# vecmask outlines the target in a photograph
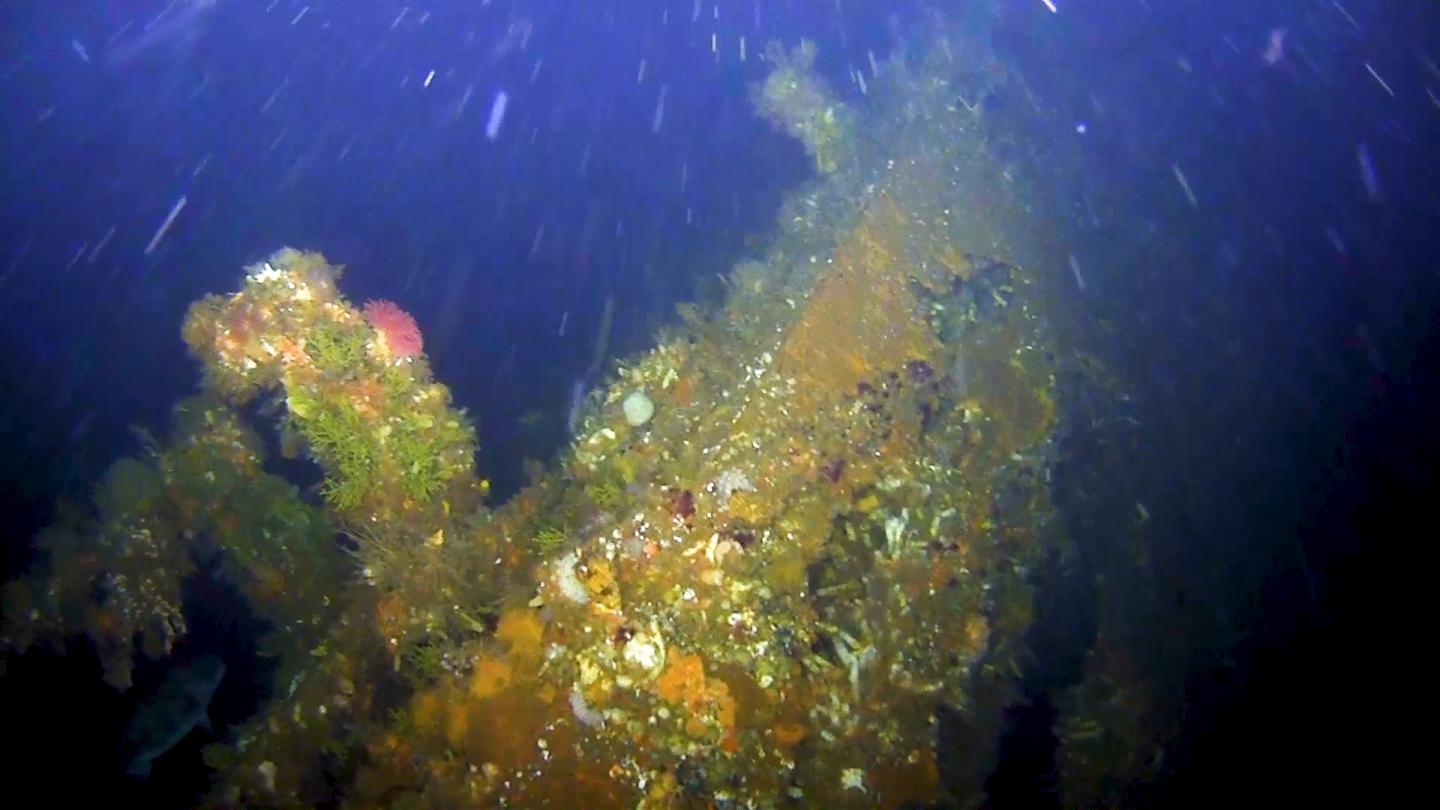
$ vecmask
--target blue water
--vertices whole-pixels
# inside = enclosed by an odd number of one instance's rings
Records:
[[[437,376],[478,421],[481,468],[502,500],[523,485],[525,459],[551,462],[568,439],[573,392],[593,386],[597,342],[610,360],[647,348],[679,302],[719,300],[720,279],[773,225],[783,197],[815,178],[803,149],[753,114],[746,89],[768,72],[758,55],[767,41],[817,40],[821,70],[848,103],[869,103],[853,72],[914,49],[935,7],[952,20],[995,18],[986,34],[1011,79],[981,105],[992,149],[1034,192],[1037,219],[1069,260],[1048,269],[1069,289],[1067,336],[1136,384],[1123,409],[1098,413],[1110,433],[1075,431],[1074,457],[1105,471],[1110,492],[1057,494],[1090,575],[1122,557],[1115,526],[1150,521],[1164,542],[1124,606],[1134,637],[1193,705],[1160,773],[1126,798],[1150,807],[1198,803],[1257,779],[1266,798],[1327,796],[1320,770],[1377,767],[1376,755],[1350,746],[1386,733],[1379,720],[1397,711],[1375,686],[1416,650],[1396,635],[1414,609],[1398,574],[1428,549],[1429,526],[1405,528],[1434,482],[1433,365],[1440,262],[1440,11],[1433,3],[1110,0],[970,3],[603,0],[584,3],[533,0],[127,2],[14,0],[0,8],[0,493],[7,516],[6,578],[31,560],[27,540],[53,517],[56,498],[82,499],[112,458],[137,451],[130,425],[161,431],[173,404],[197,384],[178,331],[186,306],[205,294],[236,289],[244,266],[285,245],[317,249],[348,268],[343,283],[350,299],[391,298],[417,317]],[[26,725],[38,751],[61,750],[90,707],[114,727],[124,710],[61,663],[45,663],[72,675],[63,723]],[[1046,793],[1046,753],[1031,762],[1022,716],[991,793],[1024,804]],[[1069,641],[1028,682],[1038,706],[1075,677],[1090,625],[1051,630]],[[45,687],[22,668],[0,680],[8,705]],[[76,756],[80,772],[104,770],[99,748]],[[613,329],[598,337],[607,299],[614,299]]]

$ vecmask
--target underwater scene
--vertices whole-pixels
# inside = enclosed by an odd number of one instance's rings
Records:
[[[1440,265],[1440,6],[1375,0],[75,0],[14,0],[0,9],[0,492],[5,534],[0,593],[0,701],[11,806],[430,808],[1047,808],[1390,804],[1425,773],[1424,747],[1402,742],[1423,657],[1423,565],[1440,445],[1432,378]]]

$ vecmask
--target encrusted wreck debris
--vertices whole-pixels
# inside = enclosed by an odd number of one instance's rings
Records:
[[[781,78],[806,93],[765,93],[768,114],[805,131],[824,177],[789,201],[768,254],[735,268],[728,300],[714,312],[683,308],[680,327],[614,370],[558,468],[501,506],[485,506],[486,483],[474,473],[475,432],[408,333],[404,351],[340,291],[338,270],[317,254],[285,249],[250,269],[242,290],[196,303],[183,334],[205,371],[204,394],[182,406],[174,432],[146,457],[115,466],[99,516],[45,534],[51,566],[7,587],[5,642],[13,648],[86,632],[106,658],[112,682],[124,686],[137,632],[155,657],[185,625],[173,595],[197,543],[222,549],[221,564],[276,630],[266,647],[281,663],[273,700],[206,755],[217,773],[211,804],[277,806],[340,800],[352,806],[886,806],[976,797],[992,762],[999,712],[1022,668],[1023,637],[1034,616],[1030,571],[1055,545],[1048,480],[1056,425],[1054,351],[1032,277],[1004,255],[1003,213],[975,205],[981,183],[992,201],[1007,194],[974,129],[972,108],[945,101],[943,66],[886,69],[899,114],[865,143],[846,142],[861,119],[809,79],[803,48]],[[318,462],[326,478],[318,506],[260,468],[261,445],[231,407],[260,396],[281,403],[282,447]],[[639,391],[649,408],[640,420],[622,404]],[[956,751],[937,753],[939,716]],[[782,115],[785,97],[819,107]],[[845,121],[846,127],[801,127],[805,121]]]

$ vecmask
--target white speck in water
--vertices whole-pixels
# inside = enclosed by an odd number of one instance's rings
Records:
[[[493,100],[486,129],[487,139],[494,142],[497,138],[501,128],[508,104],[508,94],[503,90],[499,90]]]
[[[182,195],[174,205],[144,250],[145,255],[152,254],[164,237],[187,202],[187,198]]]

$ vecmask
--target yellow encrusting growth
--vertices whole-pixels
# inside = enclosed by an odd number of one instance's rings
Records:
[[[939,354],[939,346],[915,292],[904,255],[905,245],[913,230],[919,230],[889,196],[880,196],[866,209],[858,226],[837,246],[832,264],[817,286],[803,314],[782,343],[780,372],[797,377],[799,396],[833,399],[856,393],[857,387],[878,375],[901,368],[909,361],[931,361]]]

